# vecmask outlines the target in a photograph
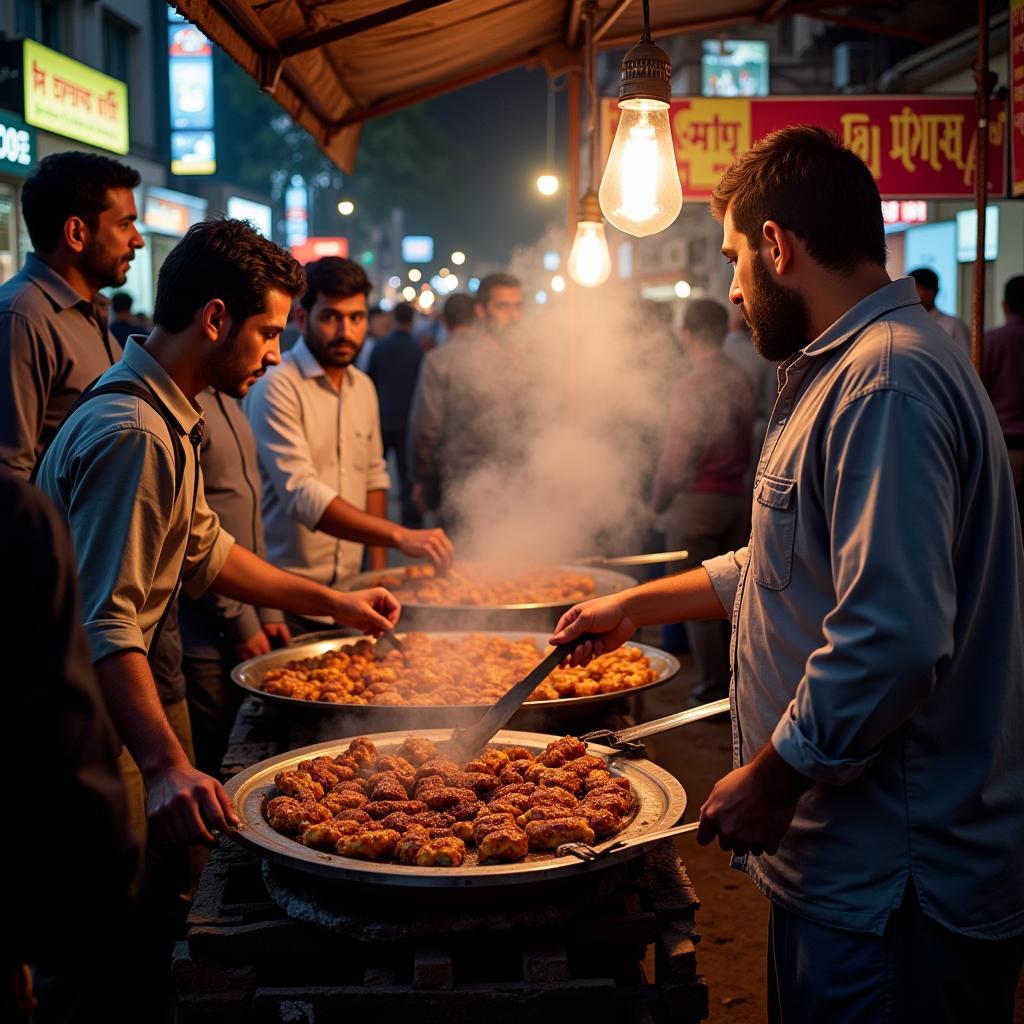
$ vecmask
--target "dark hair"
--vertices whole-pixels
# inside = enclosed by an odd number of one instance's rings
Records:
[[[130,312],[133,302],[132,296],[125,292],[116,292],[111,299],[111,308],[115,313]]]
[[[302,267],[289,253],[261,235],[246,221],[218,218],[194,224],[166,258],[159,272],[153,320],[159,326],[171,332],[183,330],[192,320],[197,310],[213,299],[222,299],[235,326],[265,310],[267,293],[273,288],[296,298],[306,288]]]
[[[351,260],[339,257],[325,257],[306,266],[307,290],[300,300],[303,307],[307,312],[311,311],[318,294],[331,298],[349,298],[359,294],[368,295],[373,288],[362,266]]]
[[[476,295],[476,302],[486,307],[490,300],[492,291],[497,287],[522,288],[520,280],[511,274],[499,272],[486,276],[480,283]]]
[[[470,296],[462,293],[450,295],[446,300],[443,309],[443,315],[446,326],[450,331],[458,327],[473,324],[476,320],[474,299]]]
[[[935,291],[939,291],[939,280],[935,271],[929,268],[923,267],[909,271],[908,276],[914,279],[915,283],[928,290]]]
[[[34,249],[43,253],[52,252],[59,246],[65,223],[72,216],[80,217],[92,231],[96,229],[100,214],[110,206],[108,192],[113,189],[132,189],[140,185],[141,177],[135,169],[108,157],[76,151],[68,151],[45,157],[24,183],[21,193],[22,211]]]
[[[724,306],[712,299],[691,299],[686,306],[682,326],[706,341],[719,345],[724,341],[728,328],[728,313]]]
[[[405,326],[411,325],[414,321],[415,313],[411,303],[403,302],[397,304],[393,310],[394,319],[396,323]]]
[[[1024,275],[1017,275],[1007,281],[1004,288],[1004,300],[1010,313],[1017,315],[1024,315]]]
[[[387,311],[383,309],[378,302],[368,309],[368,318],[378,315],[386,315]]]
[[[847,270],[866,260],[885,267],[886,247],[880,197],[876,183],[863,160],[841,144],[836,134],[812,125],[795,125],[768,134],[732,163],[712,192],[712,213],[720,222],[731,211],[733,223],[754,250],[759,247],[764,223],[772,219],[798,236],[816,262],[835,270]]]

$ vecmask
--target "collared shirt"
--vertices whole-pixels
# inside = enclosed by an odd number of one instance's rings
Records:
[[[92,303],[83,298],[67,281],[34,254],[29,254],[21,271],[0,287],[0,466],[27,479],[67,413],[84,389],[120,358],[122,347],[108,330],[108,301],[99,295]]]
[[[970,358],[972,347],[970,329],[961,319],[944,312],[933,306],[929,312],[940,326],[964,351]]]
[[[196,397],[203,405],[204,426],[200,457],[205,497],[223,527],[243,546],[265,558],[266,551],[259,498],[261,487],[255,442],[248,422],[237,400],[209,388]],[[283,622],[283,613],[277,609],[260,609],[208,591],[195,601],[184,594],[180,601],[179,620],[185,649],[192,655],[217,657],[223,640],[240,644],[259,631],[262,622]]]
[[[262,507],[269,562],[332,588],[360,570],[364,544],[339,539],[315,528],[336,496],[365,511],[369,492],[388,489],[389,479],[383,453],[377,396],[373,385],[367,376],[350,365],[343,374],[341,389],[336,388],[302,338],[250,391],[243,405],[255,436],[263,485]]]
[[[1009,314],[1004,325],[985,332],[981,373],[981,377],[991,398],[1004,435],[1011,438],[1024,439],[1024,315]]]
[[[924,913],[950,930],[992,940],[1024,932],[1024,668],[1024,554],[1006,451],[993,410],[967,357],[924,311],[908,278],[870,294],[780,368],[780,392],[758,466],[749,547],[703,563],[723,604],[732,610],[734,761],[746,764],[769,739],[785,762],[817,783],[802,798],[776,855],[749,856],[736,861],[772,899],[805,917],[835,927],[880,934],[912,878]]]
[[[42,459],[37,481],[69,521],[81,579],[83,619],[95,662],[112,653],[134,650],[146,653],[175,584],[185,555],[184,591],[197,598],[217,576],[234,542],[205,502],[200,474],[191,533],[189,527],[195,477],[195,453],[187,434],[200,423],[202,411],[184,395],[163,368],[135,339],[129,340],[122,361],[102,375],[99,384],[122,380],[143,381],[162,400],[182,429],[179,436],[171,437],[162,415],[136,396],[110,394],[85,403],[68,418]],[[180,492],[175,496],[175,444],[180,445],[186,462]]]

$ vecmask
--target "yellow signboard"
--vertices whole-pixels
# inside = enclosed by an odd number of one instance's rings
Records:
[[[26,38],[23,43],[24,119],[28,124],[114,153],[125,154],[129,151],[128,97],[126,84]]]

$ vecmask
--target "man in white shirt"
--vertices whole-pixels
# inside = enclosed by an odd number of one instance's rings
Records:
[[[361,567],[364,545],[369,545],[374,568],[386,566],[386,548],[396,548],[411,558],[427,558],[440,567],[448,567],[454,547],[441,529],[414,530],[389,522],[386,517],[389,480],[383,455],[378,400],[372,381],[353,365],[367,334],[367,298],[371,285],[361,266],[349,260],[329,256],[306,267],[308,286],[296,315],[303,336],[250,392],[244,405],[256,439],[263,485],[262,506],[269,561],[336,590]],[[317,628],[321,622],[292,620],[293,630]]]
[[[971,337],[969,327],[959,318],[941,311],[935,304],[940,287],[939,278],[933,269],[922,267],[910,271],[908,275],[914,280],[919,299],[927,312],[935,319],[946,333],[971,357],[972,351]]]

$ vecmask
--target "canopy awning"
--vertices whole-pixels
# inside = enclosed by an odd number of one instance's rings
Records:
[[[543,65],[550,74],[581,66],[583,0],[324,0],[172,0],[176,8],[213,40],[265,89],[295,121],[309,132],[327,156],[344,170],[352,172],[363,122],[523,65]],[[652,33],[655,37],[720,28],[800,13],[848,25],[857,20],[835,12],[837,3],[822,0],[659,0],[652,5]],[[626,47],[640,38],[643,8],[639,0],[600,0],[595,5],[595,37],[602,48]],[[935,41],[926,32],[891,23],[881,16],[869,26],[872,31],[904,35],[924,43]]]

